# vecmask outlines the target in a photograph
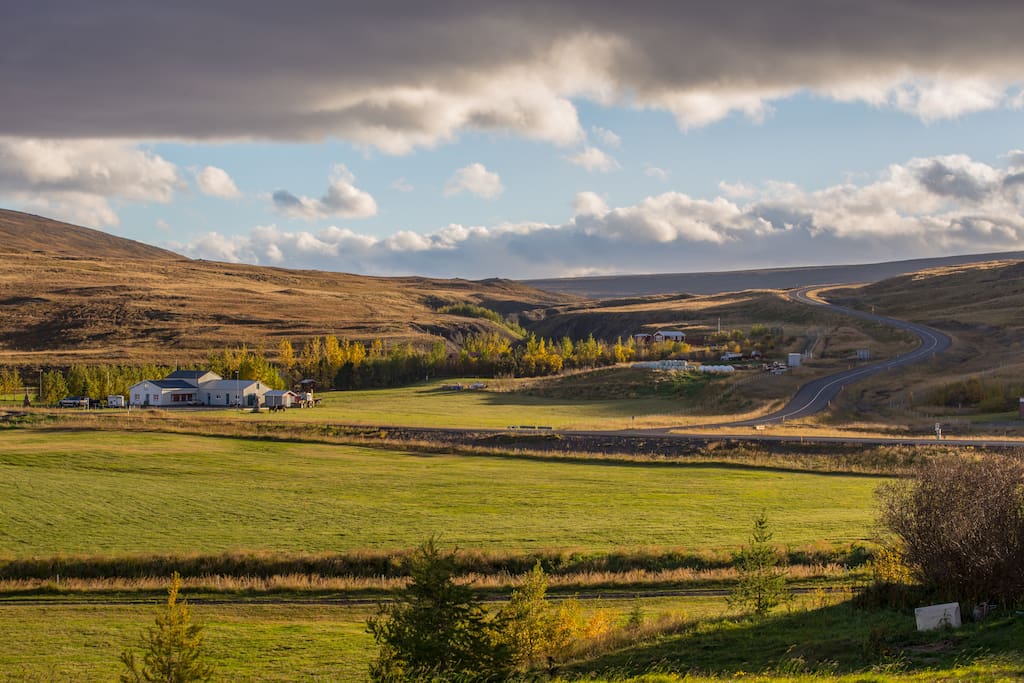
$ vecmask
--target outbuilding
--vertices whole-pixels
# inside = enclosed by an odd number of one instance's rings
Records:
[[[299,395],[292,391],[288,390],[269,390],[264,395],[264,405],[269,408],[289,408],[293,407],[298,403],[300,399]]]

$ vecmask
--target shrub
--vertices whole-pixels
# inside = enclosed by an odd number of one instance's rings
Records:
[[[907,564],[917,579],[936,596],[973,602],[993,600],[1012,604],[1024,600],[1024,492],[1024,465],[1019,456],[1001,456],[972,460],[957,458],[937,459],[919,467],[913,480],[883,486],[879,491],[882,524],[898,538]]]

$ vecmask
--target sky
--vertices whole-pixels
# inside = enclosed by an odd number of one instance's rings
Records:
[[[1024,249],[1024,3],[975,1],[844,0],[697,2],[546,1],[343,2],[35,0],[5,7],[0,39],[0,205],[84,225],[205,259],[369,274],[520,278],[700,271],[853,263]]]

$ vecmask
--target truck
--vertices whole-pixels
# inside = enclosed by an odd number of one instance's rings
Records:
[[[743,354],[739,352],[730,352],[726,351],[728,352],[723,353],[720,359],[721,361],[726,362],[735,360],[739,360],[743,358]]]

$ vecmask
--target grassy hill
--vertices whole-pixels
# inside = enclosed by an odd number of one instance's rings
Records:
[[[103,232],[21,212],[0,209],[0,257],[13,253],[38,253],[53,256],[69,256],[79,258],[98,258],[111,259],[116,258],[170,260],[183,259],[180,255],[170,251]]]
[[[1004,428],[1008,415],[1016,411],[1017,395],[1024,395],[1024,362],[1019,352],[1024,342],[1024,317],[1020,313],[1024,300],[1024,260],[998,260],[989,262],[931,269],[894,278],[862,287],[834,289],[827,294],[831,300],[878,313],[925,323],[948,333],[955,340],[952,349],[923,366],[900,374],[896,378],[877,377],[846,398],[863,406],[911,406],[950,426],[949,434],[972,429],[971,420],[994,420],[995,427]],[[936,394],[965,382],[980,382],[985,401],[957,400],[937,401]]]
[[[412,277],[386,278],[191,260],[174,253],[93,230],[5,210],[0,216],[0,362],[28,365],[86,362],[188,362],[202,359],[209,350],[245,343],[251,346],[270,345],[285,337],[297,341],[315,335],[331,334],[355,340],[411,341],[424,344],[441,338],[458,341],[471,332],[483,330],[509,331],[486,319],[438,313],[440,307],[457,303],[475,303],[507,315],[564,303],[573,299],[504,280],[470,281]]]
[[[875,282],[927,269],[991,261],[998,259],[1024,259],[1024,252],[1006,252],[917,259],[869,264],[792,267],[715,272],[620,275],[525,280],[526,284],[551,291],[598,299],[680,293],[713,294],[753,289],[784,289],[815,285],[833,285]]]

